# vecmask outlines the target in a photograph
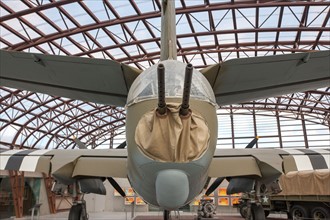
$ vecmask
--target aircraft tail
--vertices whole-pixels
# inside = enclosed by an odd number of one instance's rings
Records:
[[[169,0],[167,1],[162,1],[162,5],[161,10],[162,8],[161,25],[161,49],[160,54],[161,52],[160,60],[166,60],[171,59],[175,60],[177,59],[176,38],[176,30],[175,9],[175,1]]]

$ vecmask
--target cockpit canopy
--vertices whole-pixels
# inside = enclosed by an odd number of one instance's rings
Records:
[[[157,99],[158,95],[157,74],[157,65],[154,65],[140,74],[138,78],[133,83],[129,92],[127,100],[127,106],[148,99]],[[184,81],[186,64],[175,60],[168,60],[160,62],[165,65],[165,94],[166,98],[182,98]],[[192,80],[191,91],[190,95],[191,99],[196,99],[206,101],[216,105],[215,97],[212,88],[207,80],[199,71],[194,69],[193,71]]]

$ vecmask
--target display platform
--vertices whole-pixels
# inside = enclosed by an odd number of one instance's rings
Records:
[[[131,213],[123,212],[99,212],[95,213],[91,212],[89,215],[89,220],[116,220],[120,219],[122,220],[126,220],[130,219]],[[134,220],[163,220],[162,213],[154,212],[147,212],[143,213],[136,213]],[[67,220],[69,215],[68,211],[64,212],[60,212],[55,214],[40,216],[38,220]],[[220,214],[215,218],[206,220],[244,220],[243,218],[236,214],[235,215],[225,214]],[[177,218],[173,215],[171,220],[196,220],[197,215],[192,213],[188,214],[185,213],[179,216],[181,218]],[[271,214],[266,220],[282,220],[287,219],[286,214]],[[31,216],[25,216],[18,220],[31,220]],[[7,218],[1,218],[3,216],[0,216],[1,220],[13,220],[13,217]]]
[[[217,216],[213,218],[203,218],[199,220],[243,220],[245,219],[240,216],[226,216],[220,215],[222,216]],[[152,216],[140,215],[142,216],[137,216],[133,219],[136,220],[163,220],[163,216]],[[181,216],[178,218],[174,216],[172,216],[171,220],[198,220],[197,217],[198,216],[189,216],[183,215],[185,216]],[[274,215],[272,216],[267,218],[267,220],[278,220],[285,219],[287,218],[279,215]]]
[[[197,216],[188,216],[184,215],[179,217],[174,216],[173,215],[171,219],[176,220],[178,219],[183,220],[220,220],[243,219],[239,217],[235,218],[229,218],[224,216],[211,218],[202,218],[198,219]],[[137,216],[133,219],[136,220],[163,220],[163,216],[149,216],[143,215],[145,216]]]

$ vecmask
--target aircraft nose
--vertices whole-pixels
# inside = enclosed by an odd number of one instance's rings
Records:
[[[176,210],[184,205],[188,198],[189,192],[189,183],[187,175],[183,171],[172,169],[167,170],[163,170],[158,173],[156,180],[156,196],[159,206],[164,208],[167,210]]]

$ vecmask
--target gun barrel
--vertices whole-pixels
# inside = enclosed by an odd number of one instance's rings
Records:
[[[183,116],[187,116],[189,113],[189,101],[190,97],[191,85],[192,78],[193,68],[192,64],[188,63],[190,64],[187,64],[185,71],[184,90],[183,93],[182,104],[180,110],[180,115]]]
[[[158,106],[157,111],[160,115],[164,115],[166,112],[165,92],[165,68],[163,64],[159,64],[157,68],[158,84]]]

